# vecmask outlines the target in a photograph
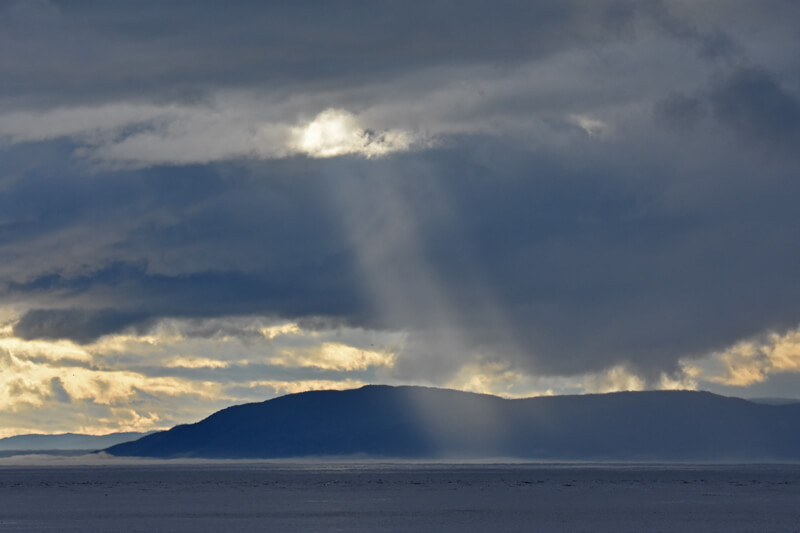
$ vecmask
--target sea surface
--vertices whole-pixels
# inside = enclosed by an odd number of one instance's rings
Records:
[[[527,464],[428,464],[357,462],[221,462],[106,460],[61,457],[48,459],[40,457],[0,460],[0,531],[94,532],[101,531],[182,532],[233,531],[494,532],[532,531],[553,532],[605,531],[757,532],[800,531],[800,465]]]

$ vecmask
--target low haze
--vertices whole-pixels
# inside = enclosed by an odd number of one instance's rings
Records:
[[[116,2],[13,0],[0,3],[0,431],[0,437],[26,433],[145,431],[196,421],[223,407],[314,389],[352,389],[366,384],[427,385],[510,397],[656,389],[696,389],[740,397],[795,398],[800,387],[800,72],[800,3],[791,1],[622,1],[454,2],[312,2],[308,3]]]

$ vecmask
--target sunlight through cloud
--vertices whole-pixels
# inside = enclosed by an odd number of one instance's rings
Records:
[[[767,380],[770,375],[782,373],[800,373],[800,328],[781,334],[773,332],[761,338],[742,341],[724,350],[713,353],[710,357],[694,364],[695,371],[710,382],[729,386],[744,387]]]
[[[412,144],[411,134],[401,130],[389,130],[378,132],[364,129],[354,115],[346,111],[338,109],[327,109],[319,114],[309,123],[293,130],[291,149],[316,158],[325,158],[351,154],[357,154],[369,158],[381,156],[394,152],[409,150]]]

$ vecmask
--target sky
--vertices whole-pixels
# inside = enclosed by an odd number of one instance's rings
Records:
[[[436,386],[515,397],[655,389],[700,389],[737,397],[800,397],[800,2],[787,0],[581,1],[272,2],[3,0],[0,4],[0,437],[23,433],[146,431],[199,420],[219,408],[312,389],[351,388],[374,383]]]

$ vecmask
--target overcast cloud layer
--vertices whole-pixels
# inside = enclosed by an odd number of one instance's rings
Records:
[[[651,388],[703,388],[741,396],[795,396],[800,380],[800,151],[800,3],[790,0],[681,2],[614,1],[306,3],[194,2],[64,2],[24,0],[0,3],[0,391],[4,402],[0,432],[147,429],[195,420],[218,407],[311,388],[350,387],[365,383],[420,383],[515,396]]]

